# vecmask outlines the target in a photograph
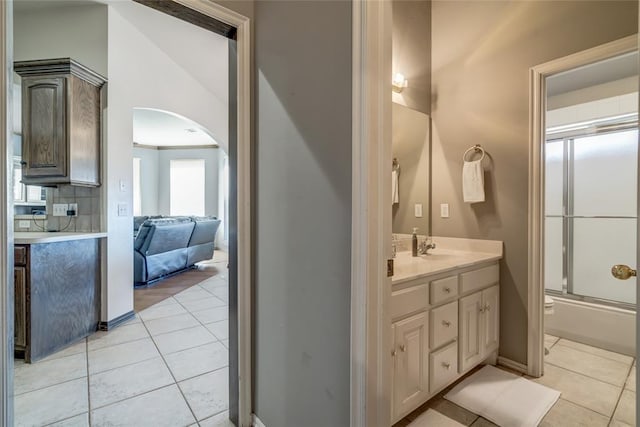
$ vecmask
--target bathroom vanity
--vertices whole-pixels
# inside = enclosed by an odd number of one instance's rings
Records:
[[[425,255],[412,257],[410,251],[399,251],[395,260],[395,273],[392,279],[391,311],[393,346],[392,351],[392,423],[398,421],[467,372],[485,360],[495,364],[499,342],[499,261],[502,257],[502,242],[477,240],[433,237],[437,248]]]

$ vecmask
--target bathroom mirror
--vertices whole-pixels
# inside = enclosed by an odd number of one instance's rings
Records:
[[[414,227],[418,227],[418,234],[425,235],[430,235],[430,140],[429,136],[430,126],[430,116],[396,103],[392,103],[392,137],[393,169],[397,175],[392,180],[392,187],[396,186],[394,182],[397,178],[397,195],[392,202],[392,230],[394,234],[411,234]]]

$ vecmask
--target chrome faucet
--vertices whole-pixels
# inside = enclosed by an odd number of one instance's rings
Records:
[[[419,246],[418,251],[420,255],[427,255],[429,250],[434,249],[436,248],[436,244],[432,242],[430,238],[428,238],[421,242]],[[430,242],[432,243],[427,243]]]

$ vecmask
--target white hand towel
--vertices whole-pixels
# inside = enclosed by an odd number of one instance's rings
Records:
[[[399,203],[399,188],[398,175],[398,171],[393,169],[392,174],[392,205],[395,204]]]
[[[484,173],[481,160],[475,160],[477,161],[464,162],[462,175],[463,195],[464,202],[470,203],[485,202],[484,184]]]

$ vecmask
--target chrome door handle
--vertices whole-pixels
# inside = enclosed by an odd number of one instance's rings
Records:
[[[636,277],[637,271],[633,269],[626,265],[614,265],[611,270],[612,275],[617,279],[622,280],[626,280],[632,277]]]

